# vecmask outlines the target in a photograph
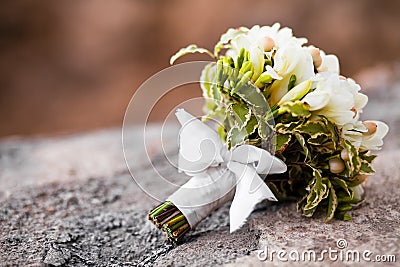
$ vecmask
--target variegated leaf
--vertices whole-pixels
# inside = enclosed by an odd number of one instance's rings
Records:
[[[292,115],[294,117],[300,117],[307,118],[311,116],[311,112],[309,111],[309,107],[308,105],[303,103],[300,101],[296,101],[294,102],[287,102],[280,107],[278,112],[279,114],[288,113]]]
[[[327,215],[325,219],[325,223],[326,223],[333,219],[336,210],[338,206],[338,200],[334,189],[331,187],[329,191],[328,205],[327,210]]]
[[[295,129],[303,123],[303,121],[301,120],[297,120],[292,122],[286,123],[284,123],[280,122],[276,124],[275,128],[278,133],[285,134],[293,134]]]
[[[228,107],[229,113],[230,111],[231,116],[233,116],[237,123],[237,124],[239,127],[241,129],[246,126],[250,119],[252,114],[250,109],[244,104],[233,104]]]
[[[307,134],[311,137],[309,138],[315,138],[322,135],[330,135],[330,131],[327,129],[325,124],[321,121],[313,121],[309,120],[304,124],[296,128],[296,131],[302,134]]]
[[[310,193],[307,196],[307,202],[305,206],[304,207],[303,214],[308,217],[311,217],[315,211],[318,205],[323,199],[327,197],[327,193],[328,187],[327,185],[323,183],[322,179],[321,174],[317,169],[313,169],[314,179],[311,185]]]
[[[209,50],[202,48],[196,47],[198,46],[193,44],[179,50],[176,54],[171,57],[170,62],[171,65],[179,58],[187,54],[194,53],[205,53],[209,55],[213,58],[214,58],[214,55]]]
[[[277,134],[275,138],[274,139],[275,152],[278,153],[282,153],[286,148],[291,140],[291,135],[289,134]]]
[[[301,134],[297,133],[295,133],[295,136],[302,148],[304,152],[305,156],[306,159],[310,159],[310,153],[305,140],[303,136]]]
[[[239,85],[235,88],[234,93],[239,96],[242,100],[252,107],[255,113],[255,115],[260,116],[265,116],[265,115],[269,109],[269,106],[264,96],[258,88],[254,86],[248,81],[241,85],[239,87]],[[247,77],[245,78],[248,80]]]
[[[331,179],[331,182],[334,186],[342,188],[348,195],[348,196],[352,198],[353,196],[352,192],[349,190],[348,185],[343,179],[337,177],[333,177],[335,178]]]
[[[347,168],[346,169],[347,176],[350,178],[355,176],[359,171],[361,166],[361,160],[359,156],[358,149],[354,146],[352,145],[350,141],[346,140],[344,140],[344,144],[345,148],[347,151],[349,156],[349,160],[345,162]]]

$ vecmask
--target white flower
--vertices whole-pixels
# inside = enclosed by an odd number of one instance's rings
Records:
[[[314,65],[318,72],[331,72],[339,74],[340,72],[339,61],[336,55],[331,54],[326,56],[325,52],[316,47],[312,45],[311,45],[307,47],[308,52],[310,53],[313,59]]]
[[[362,123],[361,121],[355,121],[357,122],[345,124],[341,130],[342,136],[343,139],[350,141],[350,143],[358,149],[360,148],[362,141],[363,132],[367,132],[365,127]]]
[[[346,140],[350,141],[357,149],[366,150],[378,150],[382,147],[383,143],[383,139],[388,132],[389,128],[384,122],[378,121],[371,121],[365,122],[357,121],[357,122],[344,125],[342,129],[342,137]],[[373,124],[375,127],[372,133],[365,125],[369,124]]]
[[[320,54],[322,61],[321,65],[317,68],[318,72],[332,72],[338,74],[340,73],[340,70],[339,61],[336,55],[332,54],[326,55],[324,51],[320,50]]]
[[[249,30],[243,27],[240,28],[240,32],[232,38],[230,48],[226,53],[227,56],[230,56],[236,60],[242,48],[250,52],[250,60],[253,64],[254,68],[254,73],[251,80],[255,81],[264,70],[264,55],[269,52],[274,48],[278,49],[289,44],[300,46],[307,42],[307,39],[294,37],[290,28],[284,28],[280,29],[280,23],[276,23],[272,26],[265,26],[261,27],[258,25],[254,26]]]
[[[272,77],[278,75],[282,79],[274,81],[270,89],[271,93],[269,100],[269,104],[272,106],[279,102],[284,95],[288,92],[288,86],[291,76],[294,75],[296,76],[296,85],[300,83],[310,79],[314,77],[314,70],[312,57],[306,48],[299,46],[295,44],[289,44],[285,46],[278,49],[274,57],[274,64],[273,69],[267,69],[271,76]]]
[[[359,92],[361,88],[351,79],[340,80],[338,73],[325,72],[316,75],[314,82],[315,90],[309,93],[303,98],[303,102],[307,103],[310,107],[310,110],[313,111],[313,115],[323,115],[332,120],[340,126],[342,126],[348,123],[353,123],[357,121],[361,112],[363,107],[367,104],[368,99],[367,96]]]
[[[235,36],[231,41],[231,49],[230,53],[236,53],[236,55],[240,52],[241,48],[245,48],[246,50],[250,50],[250,47],[255,46],[260,48],[264,53],[265,42],[267,37],[267,40],[272,39],[275,48],[279,48],[287,45],[288,44],[294,44],[300,46],[308,42],[306,38],[300,38],[294,37],[291,29],[287,27],[280,29],[280,23],[276,23],[272,26],[263,26],[261,27],[258,25],[253,26],[250,30],[244,27],[240,27],[240,33]],[[272,47],[268,45],[269,48],[273,48]]]
[[[360,148],[364,150],[378,150],[382,147],[383,143],[383,139],[386,135],[388,133],[389,127],[384,123],[380,121],[368,121],[375,124],[376,124],[376,130],[371,134],[365,133],[362,135],[362,139],[361,143]]]

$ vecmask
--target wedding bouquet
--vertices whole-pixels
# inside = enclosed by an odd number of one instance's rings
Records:
[[[205,100],[205,115],[200,121],[183,110],[178,110],[176,115],[181,125],[178,169],[193,177],[165,202],[149,212],[149,219],[166,233],[168,238],[174,242],[179,242],[186,233],[214,210],[232,200],[230,211],[230,226],[231,232],[241,227],[258,202],[263,200],[276,201],[297,201],[297,211],[309,218],[319,211],[326,213],[325,223],[333,219],[350,220],[351,216],[345,213],[364,201],[363,184],[368,176],[374,174],[371,164],[375,157],[371,152],[380,149],[383,144],[382,138],[388,133],[388,125],[379,121],[360,121],[360,115],[368,100],[367,96],[360,92],[360,86],[353,80],[340,75],[338,58],[334,55],[329,55],[314,46],[306,46],[307,39],[293,37],[291,29],[275,24],[270,26],[230,29],[222,35],[213,52],[191,45],[182,49],[171,58],[171,65],[180,57],[189,53],[206,53],[216,60],[207,65],[201,74],[201,86]],[[206,124],[210,119],[219,122],[217,128]]]

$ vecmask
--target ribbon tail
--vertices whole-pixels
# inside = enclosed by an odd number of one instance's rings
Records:
[[[207,125],[194,117],[189,113],[182,109],[178,109],[176,112],[176,117],[182,126],[179,135],[179,147],[178,170],[192,176],[193,174],[205,171],[209,167],[214,167],[223,161],[222,155],[225,149],[221,140],[217,132]]]
[[[231,233],[239,229],[246,221],[248,217],[254,209],[257,204],[263,200],[267,199],[273,201],[277,201],[277,200],[272,192],[257,173],[254,167],[234,162],[230,162],[228,169],[234,172],[238,179],[236,190],[230,209],[230,231]]]

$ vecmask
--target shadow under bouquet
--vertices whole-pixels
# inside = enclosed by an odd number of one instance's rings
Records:
[[[360,86],[353,80],[340,75],[338,58],[334,55],[328,55],[316,47],[306,45],[307,39],[294,37],[291,29],[276,24],[270,26],[230,29],[222,35],[213,52],[191,45],[178,51],[171,59],[171,65],[180,57],[189,53],[206,53],[215,60],[207,64],[201,74],[200,83],[205,101],[205,114],[200,121],[183,110],[178,110],[176,115],[182,126],[180,134],[179,169],[192,177],[185,185],[149,213],[149,219],[166,233],[169,240],[179,242],[185,234],[213,211],[228,201],[232,201],[230,212],[230,231],[235,231],[243,225],[257,203],[264,200],[275,201],[297,201],[297,211],[307,217],[312,217],[317,211],[326,213],[325,223],[333,219],[350,220],[351,216],[345,213],[364,202],[363,184],[368,176],[375,174],[371,164],[375,157],[371,152],[380,149],[383,144],[383,137],[388,133],[388,125],[379,121],[360,121],[360,115],[368,100],[367,96],[360,92]],[[218,122],[216,127],[210,127],[209,120]]]

